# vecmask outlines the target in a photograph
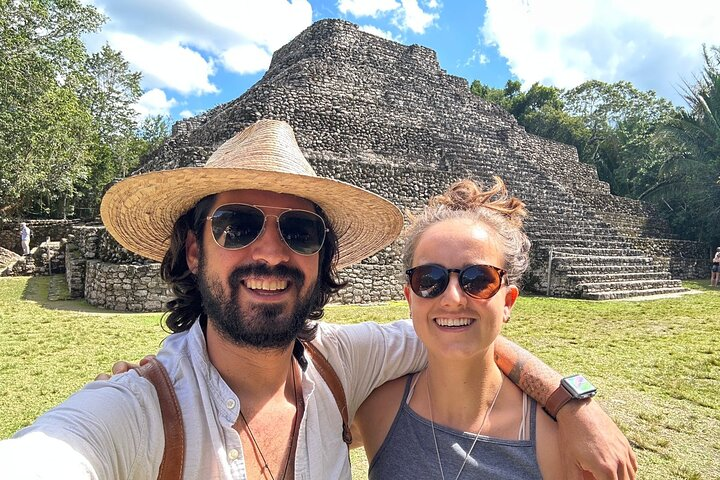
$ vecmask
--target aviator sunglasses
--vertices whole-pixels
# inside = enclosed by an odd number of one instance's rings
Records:
[[[321,251],[328,230],[322,217],[312,212],[296,209],[236,203],[219,205],[207,219],[211,222],[211,228],[214,240],[220,247],[230,250],[235,250],[247,247],[263,234],[267,217],[275,217],[281,238],[290,249],[299,255],[311,255]],[[260,207],[267,209],[282,210],[279,215],[266,214]]]
[[[497,267],[489,265],[471,265],[462,269],[448,269],[435,264],[428,264],[411,268],[406,271],[411,289],[417,295],[423,298],[434,298],[442,294],[446,289],[449,283],[451,273],[457,273],[460,286],[467,295],[477,299],[487,299],[492,297],[500,290],[503,276],[506,276],[506,271]]]

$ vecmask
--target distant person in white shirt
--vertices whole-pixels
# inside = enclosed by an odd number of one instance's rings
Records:
[[[25,222],[21,222],[21,240],[23,255],[30,255],[30,238],[32,233],[30,229]]]

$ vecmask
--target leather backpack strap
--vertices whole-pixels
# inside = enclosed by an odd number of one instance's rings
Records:
[[[327,385],[330,389],[337,405],[343,421],[342,430],[342,437],[349,450],[352,441],[352,436],[349,424],[347,403],[343,386],[336,372],[322,353],[310,342],[301,342],[310,355],[316,368]]]
[[[165,368],[156,358],[152,358],[148,363],[135,369],[139,375],[145,378],[153,384],[156,389],[161,409],[165,440],[165,446],[158,476],[158,480],[180,480],[183,476],[184,454],[184,429],[181,411],[175,391]]]

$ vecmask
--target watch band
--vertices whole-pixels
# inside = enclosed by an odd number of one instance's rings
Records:
[[[550,396],[547,400],[544,408],[547,413],[555,420],[558,413],[561,407],[574,398],[568,390],[561,384]]]

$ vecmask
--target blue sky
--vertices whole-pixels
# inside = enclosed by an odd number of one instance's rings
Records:
[[[549,0],[119,0],[83,0],[99,8],[109,19],[100,33],[85,38],[91,52],[107,42],[113,49],[121,51],[133,70],[143,72],[143,96],[136,107],[140,115],[170,115],[174,120],[195,115],[238,97],[262,77],[270,62],[271,54],[319,18],[341,18],[359,25],[364,30],[404,44],[420,44],[436,51],[441,68],[452,74],[501,88],[509,78],[518,79],[527,88],[535,82],[569,89],[591,78],[611,82],[629,79],[639,90],[653,90],[677,104],[683,105],[677,91],[683,80],[689,80],[702,69],[701,44],[720,44],[720,12],[714,0]]]

